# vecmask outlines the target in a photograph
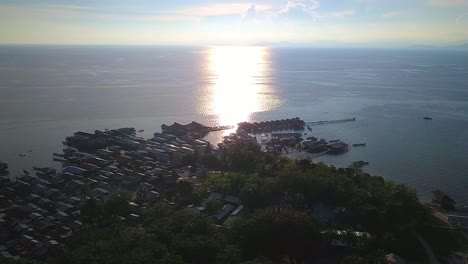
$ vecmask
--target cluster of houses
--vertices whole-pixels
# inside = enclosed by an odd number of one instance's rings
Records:
[[[60,249],[64,243],[77,239],[82,224],[80,220],[80,207],[84,202],[84,198],[76,192],[65,192],[63,188],[71,182],[61,177],[57,171],[52,170],[45,170],[36,177],[26,174],[13,181],[6,177],[0,177],[0,246],[0,261],[17,259],[21,257],[27,257],[42,258]]]
[[[305,126],[305,122],[296,116],[295,118],[289,119],[285,119],[269,121],[261,122],[257,123],[257,122],[252,123],[246,122],[242,122],[238,124],[238,128],[239,128],[246,132],[251,133],[258,133],[275,131],[286,130],[303,130]]]
[[[206,126],[201,124],[194,121],[190,123],[185,125],[175,122],[171,125],[167,125],[165,124],[161,125],[162,132],[166,134],[170,134],[180,136],[189,134],[194,135],[198,137],[203,137],[208,131]]]
[[[171,125],[162,124],[161,128],[163,132],[161,133],[174,135],[179,136],[190,136],[196,138],[200,138],[204,137],[208,133],[214,131],[229,129],[234,128],[231,126],[220,126],[210,127],[206,126],[194,121],[191,122],[191,123],[184,125],[175,122]]]
[[[231,147],[242,143],[257,144],[258,144],[255,138],[251,136],[246,132],[241,130],[242,129],[238,129],[237,133],[233,133],[224,137],[222,141],[218,144],[218,152],[221,154],[227,152],[228,152]]]
[[[288,148],[294,147],[299,143],[302,141],[302,133],[273,133],[272,132],[270,140],[265,140],[265,143],[266,151],[277,153],[282,153],[282,151]]]
[[[306,141],[302,142],[302,149],[310,153],[320,153],[324,152],[330,154],[335,154],[333,155],[341,154],[347,152],[349,149],[349,145],[339,140],[332,140],[328,141],[322,138],[320,140],[315,137],[308,137]]]
[[[265,150],[271,152],[282,154],[285,150],[288,154],[288,150],[292,148],[309,153],[314,154],[331,154],[335,155],[344,153],[349,150],[349,145],[339,140],[332,140],[328,141],[324,139],[318,139],[312,136],[308,137],[306,141],[302,139],[303,133],[291,132],[289,133],[272,133],[268,138],[268,135],[264,134],[261,135],[261,143],[265,146]]]
[[[175,190],[178,181],[184,181],[194,185],[200,184],[206,172],[203,168],[180,167],[177,157],[204,151],[211,147],[209,143],[190,133],[175,135],[170,134],[178,125],[174,125],[163,133],[155,133],[151,139],[137,138],[135,128],[125,128],[101,131],[97,130],[93,133],[77,132],[63,142],[67,146],[59,156],[63,158],[61,171],[50,168],[36,168],[34,173],[26,172],[12,181],[6,177],[0,177],[0,262],[25,257],[43,259],[64,247],[67,243],[79,240],[82,224],[81,207],[88,199],[103,200],[112,193],[123,191],[132,193],[131,212],[127,215],[120,216],[121,220],[134,223],[139,221],[144,210],[155,203],[164,202],[172,204],[159,193]],[[201,204],[188,206],[186,209],[196,214],[209,214],[218,225],[228,225],[243,214],[246,209],[238,197],[211,192]],[[357,232],[350,234],[345,231],[330,230],[330,245],[334,247],[360,247],[371,236],[367,233]],[[226,136],[218,145],[217,154],[221,155],[240,143],[257,144],[257,140],[241,128],[238,132]],[[291,144],[301,140],[300,133],[274,134],[274,144]],[[314,214],[326,224],[332,217],[332,210],[321,204],[313,208]],[[304,122],[299,119],[289,119],[284,126],[300,126]],[[189,131],[194,130],[202,125],[192,122],[189,127]],[[214,211],[210,208],[212,201],[221,206]],[[307,141],[319,142],[310,138]]]
[[[175,156],[193,153],[197,151],[203,151],[209,146],[208,142],[187,136],[180,137],[156,132],[151,140],[136,137],[134,128],[123,128],[114,130],[98,131],[94,133],[78,132],[64,141],[68,147],[63,150],[63,159],[61,172],[51,168],[35,168],[35,173],[26,172],[12,181],[7,177],[0,177],[0,246],[0,261],[23,257],[44,258],[62,247],[66,243],[78,239],[82,225],[80,208],[87,199],[102,200],[115,191],[125,191],[133,193],[134,199],[131,203],[132,213],[127,216],[122,216],[122,221],[134,221],[139,219],[141,211],[149,205],[163,200],[160,194],[161,189],[173,186],[180,180],[187,180],[197,184],[201,172],[175,166]]]
[[[215,200],[219,201],[223,206],[217,210],[215,214],[212,217],[216,223],[221,225],[225,223],[232,223],[237,217],[241,216],[245,209],[241,202],[241,200],[237,197],[229,195],[224,195],[215,192],[211,192],[209,196],[204,200],[200,206],[192,205],[189,206],[188,209],[189,210],[196,214],[206,213],[209,206],[209,203]]]

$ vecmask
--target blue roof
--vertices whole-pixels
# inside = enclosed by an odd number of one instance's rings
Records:
[[[63,172],[66,172],[77,175],[81,175],[87,172],[87,170],[86,169],[74,166],[68,166],[64,168],[63,167]]]
[[[216,213],[215,218],[219,221],[220,221],[226,217],[234,208],[232,205],[228,204],[226,204]]]
[[[240,213],[243,209],[245,207],[242,205],[238,206],[231,214],[231,216],[235,216]]]

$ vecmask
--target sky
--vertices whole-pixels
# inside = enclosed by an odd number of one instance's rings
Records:
[[[455,45],[468,43],[468,0],[271,0],[241,1],[175,0],[76,0],[72,1],[60,0],[0,0],[0,44],[104,44],[131,45],[135,44],[150,45],[237,45],[274,44],[314,45],[339,43],[349,45]]]

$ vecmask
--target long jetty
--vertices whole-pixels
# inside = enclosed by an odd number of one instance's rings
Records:
[[[335,120],[327,120],[321,121],[307,122],[306,125],[318,125],[331,124],[338,123],[349,122],[356,121],[356,118],[352,117],[354,118],[343,119]]]

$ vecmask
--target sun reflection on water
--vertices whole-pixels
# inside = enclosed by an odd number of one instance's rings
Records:
[[[208,69],[209,75],[213,78],[208,91],[211,95],[209,106],[210,112],[218,117],[218,123],[221,125],[236,125],[240,122],[252,120],[252,115],[256,112],[270,110],[275,104],[275,98],[273,98],[269,84],[270,72],[270,53],[269,49],[265,47],[249,46],[245,47],[231,46],[223,47],[211,47],[208,53]]]

